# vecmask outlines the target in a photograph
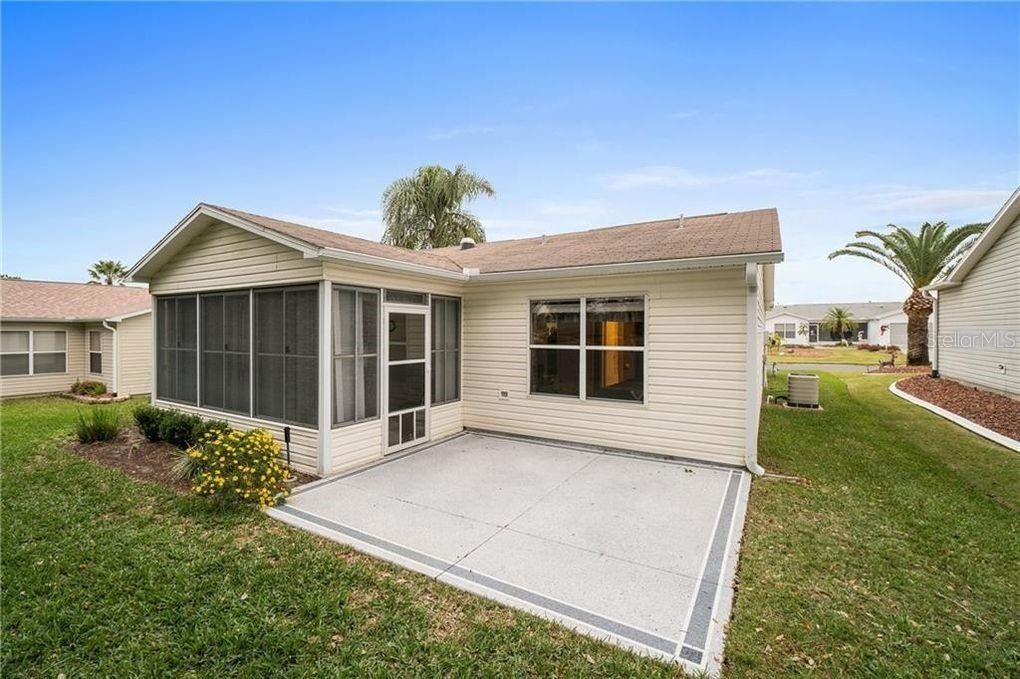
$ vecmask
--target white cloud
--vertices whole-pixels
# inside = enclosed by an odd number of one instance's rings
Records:
[[[800,172],[769,168],[762,168],[726,174],[698,173],[686,168],[662,165],[663,166],[649,166],[622,173],[610,175],[604,180],[606,188],[614,190],[623,190],[639,188],[691,188],[729,184],[780,183],[796,182],[817,176],[818,172]]]
[[[986,212],[989,219],[1010,195],[1011,189],[963,188],[945,188],[937,189],[902,187],[890,187],[860,193],[857,197],[866,208],[873,211],[913,215],[923,215],[931,219],[938,219],[940,213],[951,213],[977,211]]]
[[[287,214],[278,216],[279,219],[326,230],[376,241],[381,239],[384,229],[381,217],[381,211],[377,209],[326,208],[326,211],[341,215],[336,217],[332,216],[314,216]]]

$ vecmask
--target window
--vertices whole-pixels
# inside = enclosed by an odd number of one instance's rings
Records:
[[[30,331],[1,331],[0,336],[0,376],[30,375]]]
[[[197,353],[197,305],[195,296],[159,297],[157,303],[157,396],[164,399],[193,404],[197,403],[198,358]]]
[[[247,415],[250,411],[250,291],[233,293],[205,294],[200,297],[201,316],[200,323],[200,365],[201,405],[209,407]]]
[[[603,298],[586,300],[586,397],[643,402],[644,372],[644,302],[643,298]]]
[[[378,417],[379,401],[379,291],[357,289],[334,286],[332,293],[332,333],[333,375],[332,420],[334,425],[363,421]]]
[[[89,373],[102,375],[102,334],[98,331],[88,331],[89,353]]]
[[[318,292],[316,288],[281,288],[254,291],[255,315],[255,415],[264,418],[315,426],[318,420]]]
[[[419,305],[426,305],[428,302],[428,295],[423,293],[389,289],[385,291],[385,300],[389,303],[395,303]]]
[[[460,387],[461,299],[432,296],[432,345],[431,350],[432,372],[432,394],[431,403],[435,405],[458,400]]]
[[[774,332],[784,339],[796,339],[797,335],[796,323],[776,323],[774,326]]]
[[[580,396],[580,357],[581,299],[531,302],[531,393],[552,394]]]
[[[644,299],[632,297],[608,297],[539,301],[531,303],[530,387],[531,393],[564,395],[588,399],[604,399],[643,402],[644,398]]]
[[[0,375],[9,376],[18,375],[57,374],[66,372],[66,331],[3,331],[0,335]]]

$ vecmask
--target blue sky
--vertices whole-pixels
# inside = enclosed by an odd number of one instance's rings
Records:
[[[865,261],[826,261],[825,254],[849,240],[855,229],[942,219],[958,223],[989,219],[1020,179],[1020,8],[1016,5],[805,5],[664,5],[28,4],[2,4],[3,272],[30,278],[84,280],[87,266],[101,257],[133,263],[200,200],[379,239],[379,196],[390,181],[426,163],[463,164],[491,180],[499,195],[473,204],[493,240],[673,216],[774,206],[779,208],[787,260],[776,273],[779,303],[896,299],[906,290],[886,271]]]

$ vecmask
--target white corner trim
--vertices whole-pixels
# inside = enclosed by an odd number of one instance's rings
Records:
[[[745,266],[746,304],[746,362],[744,379],[746,387],[745,450],[745,463],[748,470],[759,477],[766,472],[757,461],[757,443],[761,403],[761,392],[755,387],[758,383],[758,376],[762,375],[761,356],[757,338],[757,310],[758,264],[749,262]]]
[[[319,354],[318,387],[319,391],[318,434],[318,472],[320,477],[330,476],[332,469],[332,372],[333,359],[332,336],[332,286],[330,281],[324,280],[319,283],[319,317],[318,336]]]
[[[117,327],[111,326],[105,319],[102,323],[102,327],[112,333],[112,387],[111,391],[115,394],[119,395],[118,389],[119,373],[119,354],[118,349],[119,337]],[[87,335],[85,340],[88,341]]]
[[[895,395],[909,402],[919,406],[944,418],[963,428],[1016,452],[1020,452],[1020,442],[987,428],[957,414],[937,406],[905,392],[899,389],[896,385],[900,380],[889,384],[889,391]]]

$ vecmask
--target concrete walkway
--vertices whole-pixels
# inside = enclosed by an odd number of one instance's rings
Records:
[[[553,619],[578,630],[694,669],[715,672],[720,668],[724,627],[730,612],[736,558],[751,478],[740,469],[611,453],[579,446],[549,444],[493,435],[471,433],[295,493],[285,505],[268,511],[272,516],[475,593]]]

